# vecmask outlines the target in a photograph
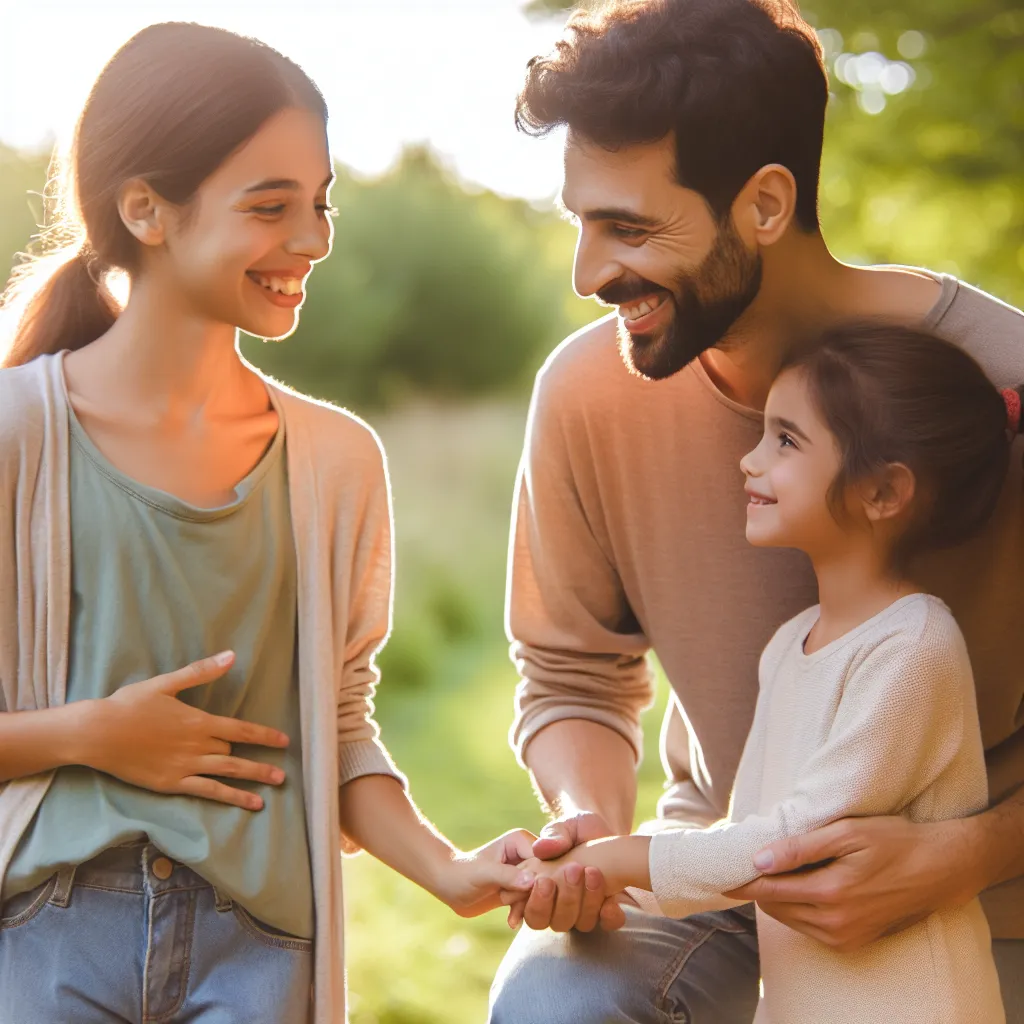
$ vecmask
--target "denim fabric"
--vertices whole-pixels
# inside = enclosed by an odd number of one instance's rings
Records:
[[[751,1024],[756,1008],[759,988],[756,930],[751,906],[734,910],[701,914],[678,920],[655,916],[627,907],[627,923],[619,932],[565,933],[520,931],[500,967],[491,992],[490,1024],[742,1024]]]
[[[311,1018],[313,943],[265,926],[189,869],[167,859],[150,843],[135,843],[110,849],[78,868],[64,870],[34,889],[11,898],[0,909],[0,1024],[256,1024],[306,1024]]]
[[[498,972],[491,990],[490,1024],[746,1024],[753,1020],[758,996],[757,934],[748,907],[732,911],[702,914],[679,920],[653,916],[628,908],[626,926],[616,933],[573,933],[534,932],[525,928],[517,935]],[[992,944],[1009,1024],[1024,1024],[1024,941],[1004,940]]]

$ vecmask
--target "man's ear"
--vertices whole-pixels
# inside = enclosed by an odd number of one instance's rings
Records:
[[[790,170],[779,164],[770,164],[759,169],[742,188],[733,203],[732,216],[741,237],[751,247],[760,247],[772,245],[780,239],[788,229],[795,215],[797,192],[796,182]]]
[[[130,180],[123,185],[118,196],[118,209],[121,219],[125,226],[138,241],[144,245],[156,247],[163,244],[166,238],[167,230],[168,206],[165,200],[157,194],[147,182],[139,178]]]
[[[893,463],[888,465],[879,473],[863,483],[859,489],[859,494],[865,516],[872,522],[881,522],[899,517],[908,509],[916,493],[916,479],[912,471],[903,463]]]

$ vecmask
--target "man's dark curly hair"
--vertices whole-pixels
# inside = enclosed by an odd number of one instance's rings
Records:
[[[551,55],[532,58],[516,108],[516,126],[527,134],[542,135],[561,125],[593,143],[612,150],[625,145],[654,142],[674,133],[678,183],[703,195],[716,217],[722,218],[745,183],[760,167],[775,163],[788,167],[797,183],[796,222],[807,232],[819,229],[817,197],[828,85],[820,45],[813,29],[800,16],[790,0],[612,0],[593,13],[579,11],[570,18],[566,36]]]

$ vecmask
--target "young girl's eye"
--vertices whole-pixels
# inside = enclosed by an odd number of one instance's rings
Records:
[[[278,215],[284,212],[285,208],[285,203],[267,206],[259,206],[253,208],[255,212],[261,215],[272,216]]]
[[[779,434],[779,439],[780,447],[788,447],[797,448],[796,444],[792,437],[787,433],[783,432]]]

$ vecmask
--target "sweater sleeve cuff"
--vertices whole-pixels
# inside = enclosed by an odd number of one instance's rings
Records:
[[[384,775],[394,777],[404,788],[408,788],[407,779],[397,768],[383,745],[377,739],[364,739],[339,743],[339,787],[357,778],[368,775]]]
[[[388,752],[376,738],[343,742],[339,744],[339,788],[357,778],[372,775],[382,775],[394,778],[407,790],[408,784],[406,777],[396,768]],[[348,857],[361,853],[361,847],[343,833],[341,837],[341,852]]]
[[[625,890],[627,894],[641,911],[656,916],[665,916],[654,893],[636,888],[630,887]]]

